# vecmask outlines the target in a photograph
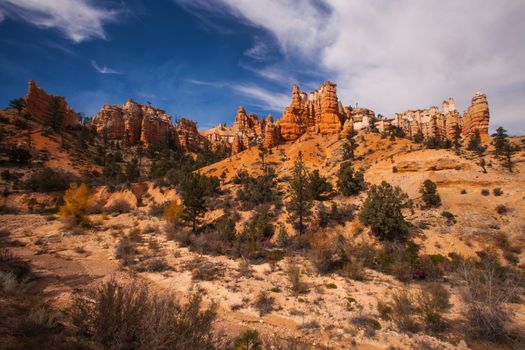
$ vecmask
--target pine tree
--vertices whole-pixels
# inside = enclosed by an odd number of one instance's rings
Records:
[[[355,156],[355,149],[357,148],[357,144],[354,138],[350,136],[351,137],[347,137],[347,141],[343,145],[343,160],[354,160]]]
[[[20,115],[22,110],[24,107],[25,103],[23,98],[18,98],[10,100],[9,105],[9,107],[14,109],[18,111],[16,112]]]
[[[517,153],[520,149],[519,145],[514,145],[507,140],[507,141],[502,148],[501,152],[501,156],[503,160],[504,165],[508,168],[509,172],[513,172],[513,168],[512,158],[516,152]]]
[[[438,207],[441,203],[441,199],[438,192],[437,191],[437,187],[435,183],[429,179],[428,179],[423,182],[422,188],[421,186],[420,191],[421,195],[422,193],[422,198],[425,203],[426,207]]]
[[[204,198],[207,192],[207,188],[206,184],[203,180],[204,176],[197,174],[190,173],[187,177],[183,179],[181,183],[182,201],[184,208],[182,217],[190,226],[193,232],[196,232],[200,219],[207,210]]]
[[[398,186],[394,187],[385,181],[379,185],[372,185],[364,202],[359,216],[360,220],[363,224],[371,227],[373,233],[381,239],[389,240],[404,239],[408,231],[408,224],[405,219],[401,209],[413,206],[407,195]]]
[[[308,185],[311,198],[315,200],[322,200],[324,195],[332,191],[332,185],[324,177],[320,176],[319,172],[316,168],[310,175]]]
[[[64,112],[61,98],[58,96],[51,96],[51,99],[48,104],[44,119],[45,119],[45,124],[51,128],[55,131],[60,131],[62,127],[62,123],[64,116]]]
[[[506,130],[502,127],[498,127],[495,133],[491,135],[493,137],[494,141],[495,151],[495,155],[499,157],[499,156],[503,155],[503,151],[506,146],[508,142],[508,137],[507,130]]]
[[[337,186],[340,193],[346,196],[356,195],[365,188],[364,173],[361,169],[355,173],[350,163],[347,162],[342,164],[338,175]]]
[[[294,164],[294,167],[292,171],[292,178],[289,183],[291,192],[291,198],[286,210],[290,213],[289,220],[297,226],[300,234],[305,233],[305,225],[309,215],[311,214],[311,209],[313,204],[308,184],[309,175],[303,161],[302,151],[299,154]]]

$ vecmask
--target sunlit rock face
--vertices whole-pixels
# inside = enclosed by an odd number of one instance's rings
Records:
[[[28,83],[28,90],[26,95],[24,98],[24,110],[28,113],[37,121],[44,124],[46,123],[46,115],[48,112],[50,103],[53,97],[57,97],[59,101],[60,111],[62,111],[62,119],[60,122],[60,128],[65,129],[75,127],[79,124],[79,118],[77,114],[67,103],[64,97],[60,96],[55,96],[48,94],[31,79]]]

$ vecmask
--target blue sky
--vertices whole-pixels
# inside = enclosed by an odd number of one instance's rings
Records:
[[[65,96],[75,110],[92,115],[105,103],[121,104],[131,97],[141,103],[148,101],[175,116],[184,116],[197,121],[202,129],[221,122],[232,123],[238,105],[244,105],[248,112],[264,116],[269,113],[277,117],[288,103],[292,84],[297,82],[302,90],[311,91],[326,79],[338,83],[338,95],[345,105],[359,103],[387,116],[402,110],[439,105],[444,98],[455,97],[459,111],[465,110],[476,90],[487,93],[492,116],[491,130],[502,124],[514,133],[525,133],[525,45],[523,39],[525,32],[525,2],[507,0],[480,2],[472,0],[456,1],[380,0],[376,1],[338,0],[214,0],[142,0],[120,1],[85,0],[1,0],[0,8],[0,105],[7,105],[9,99],[25,95],[28,79],[33,79],[48,92]]]

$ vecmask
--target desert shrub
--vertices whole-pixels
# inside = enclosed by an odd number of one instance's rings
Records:
[[[465,318],[467,322],[467,332],[471,337],[505,342],[511,340],[511,333],[506,327],[512,316],[512,309],[505,307],[507,303],[517,300],[519,295],[523,292],[521,277],[512,270],[503,268],[498,262],[496,258],[484,252],[480,252],[480,262],[468,261],[461,265],[458,272],[463,284],[461,295],[462,299],[466,306]]]
[[[482,188],[481,193],[483,196],[488,196],[490,195],[490,191],[487,189],[483,189]]]
[[[302,275],[302,270],[301,266],[294,262],[289,259],[286,269],[286,273],[289,281],[291,285],[291,290],[296,294],[300,294],[308,292],[308,287],[303,280]]]
[[[11,274],[19,281],[25,278],[29,278],[32,274],[32,270],[31,266],[27,261],[22,259],[15,255],[7,249],[2,249],[4,250],[0,250],[0,272],[7,274]]]
[[[450,292],[440,284],[436,283],[431,283],[422,288],[421,292],[417,298],[417,304],[418,310],[422,317],[426,329],[432,331],[440,331],[446,326],[443,318],[443,313],[450,308],[449,300],[450,298]]]
[[[437,207],[442,204],[441,203],[441,199],[438,192],[437,191],[437,187],[435,183],[429,179],[428,179],[423,182],[422,188],[421,186],[420,191],[422,195],[422,199],[427,207]]]
[[[164,214],[166,207],[172,203],[168,201],[165,202],[161,204],[154,203],[149,206],[148,213],[151,216],[158,217],[162,217]]]
[[[166,271],[171,269],[171,267],[168,263],[164,257],[153,257],[142,261],[139,263],[134,267],[136,271],[143,272],[161,272]]]
[[[462,189],[460,192],[460,194],[466,194],[467,193],[466,189]]]
[[[399,172],[398,171],[398,168],[395,166],[392,167],[392,172],[395,173]]]
[[[31,153],[28,149],[24,147],[20,147],[12,146],[7,151],[8,156],[10,161],[14,163],[22,164],[26,164],[29,163],[32,157]]]
[[[214,263],[203,257],[196,256],[185,264],[185,268],[191,271],[193,280],[201,280],[210,281],[218,278],[224,276],[225,270],[224,266],[219,263]]]
[[[183,211],[183,206],[174,201],[168,203],[164,209],[163,213],[164,217],[170,225],[175,226],[179,225],[181,222]]]
[[[248,330],[243,333],[234,339],[233,343],[232,350],[263,350],[263,344],[259,336],[259,333],[255,330]]]
[[[501,196],[503,193],[502,189],[498,187],[496,188],[494,188],[493,191],[493,195],[496,196]]]
[[[498,205],[496,208],[496,212],[501,215],[503,215],[507,214],[508,210],[506,206],[504,205]]]
[[[440,214],[446,219],[447,219],[447,223],[449,226],[455,224],[457,221],[455,217],[455,215],[450,212],[446,211],[444,211]]]
[[[363,329],[367,337],[371,337],[375,335],[376,331],[380,330],[381,326],[379,322],[375,319],[369,316],[361,315],[360,315],[351,319],[351,323],[360,329]]]
[[[350,257],[343,270],[343,274],[347,277],[354,280],[358,281],[362,281],[366,279],[365,267],[363,262],[361,259],[354,257]]]
[[[354,172],[351,163],[347,162],[342,164],[338,174],[337,187],[340,193],[346,196],[356,195],[361,191],[365,189],[366,185],[364,179],[364,172],[365,171],[361,170]]]
[[[392,296],[392,300],[389,305],[391,309],[390,317],[399,328],[400,330],[413,332],[417,330],[418,326],[415,317],[417,310],[417,308],[412,297],[410,295],[406,290],[402,290]]]
[[[59,215],[66,220],[71,220],[72,224],[85,224],[89,222],[88,215],[91,205],[89,190],[85,184],[78,186],[76,184],[72,184],[70,188],[65,193],[63,198],[64,204],[59,209]]]
[[[364,202],[359,216],[360,220],[363,224],[371,227],[373,233],[381,239],[390,240],[403,239],[408,232],[408,224],[405,219],[401,209],[411,207],[411,203],[408,199],[408,195],[402,191],[399,187],[393,187],[388,183],[384,181],[379,185],[372,185]]]
[[[71,181],[71,176],[68,175],[61,171],[48,168],[41,168],[31,174],[24,184],[26,188],[32,191],[41,192],[62,191],[68,188]]]
[[[276,188],[276,173],[270,170],[267,174],[256,177],[252,177],[246,173],[241,173],[236,181],[242,184],[242,188],[237,192],[237,198],[242,202],[245,209],[251,209],[257,205],[272,203],[278,201],[279,197]]]
[[[316,244],[316,248],[311,250],[309,255],[310,259],[320,274],[332,273],[344,267],[347,262],[347,255],[345,249],[345,240],[343,236],[339,235],[336,240],[325,236],[318,240],[318,244]]]
[[[127,213],[131,211],[131,206],[129,202],[125,200],[119,199],[112,202],[111,207],[110,205],[107,209],[108,213],[121,214]]]
[[[76,298],[72,310],[72,320],[82,334],[89,336],[103,348],[112,349],[215,349],[217,342],[212,327],[216,317],[216,304],[203,309],[201,296],[196,293],[189,295],[187,303],[183,305],[174,295],[152,292],[145,284],[138,284],[120,285],[112,280],[100,286],[97,290]]]
[[[220,220],[217,226],[217,231],[219,236],[221,240],[229,243],[233,243],[236,239],[237,237],[235,221],[231,218],[225,215]]]
[[[262,316],[269,313],[273,311],[273,307],[275,302],[275,298],[271,296],[265,291],[261,291],[257,296],[255,301],[254,306],[259,312],[260,316]]]
[[[118,241],[115,251],[115,257],[120,260],[123,266],[129,266],[133,265],[136,255],[138,251],[136,241],[132,240],[129,236],[124,236]]]

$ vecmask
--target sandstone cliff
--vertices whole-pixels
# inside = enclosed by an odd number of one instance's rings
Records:
[[[486,96],[478,91],[472,99],[471,105],[462,117],[456,109],[455,100],[451,98],[442,102],[442,110],[434,106],[427,109],[409,110],[401,113],[397,113],[391,123],[402,128],[405,133],[410,137],[420,134],[426,139],[433,137],[444,139],[454,140],[457,135],[468,141],[478,130],[484,141],[488,140],[489,109]]]
[[[135,145],[140,142],[147,146],[164,146],[174,148],[179,148],[185,151],[195,150],[202,147],[207,141],[197,130],[196,123],[190,120],[182,118],[172,125],[171,117],[163,110],[149,105],[142,105],[130,99],[121,106],[105,104],[92,120],[92,124],[99,135],[107,134],[108,139],[121,140],[130,145]]]
[[[472,99],[472,102],[470,106],[464,114],[463,121],[462,135],[465,140],[470,140],[478,130],[483,140],[488,140],[489,110],[487,99],[485,93],[477,92]]]
[[[57,98],[63,118],[59,123],[61,128],[63,129],[75,127],[79,124],[79,118],[77,114],[67,103],[64,97],[60,96],[54,96],[48,94],[31,79],[28,84],[28,91],[24,99],[24,110],[28,113],[37,121],[44,124],[48,122],[46,119],[46,115],[48,112],[50,104],[53,98]]]

